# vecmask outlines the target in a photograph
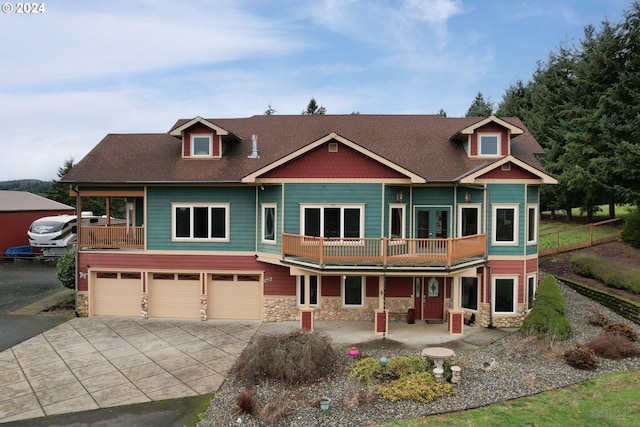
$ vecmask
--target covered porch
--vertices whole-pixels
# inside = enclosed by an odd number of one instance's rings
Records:
[[[76,190],[71,193],[77,197],[78,223],[77,233],[78,237],[78,248],[85,249],[143,249],[145,240],[144,213],[144,191],[140,189],[122,190],[104,189]],[[83,211],[90,211],[103,217],[99,225],[86,218],[82,219]]]
[[[451,337],[464,335],[465,311],[461,306],[463,302],[462,288],[464,283],[466,299],[472,292],[479,297],[484,267],[484,261],[479,261],[471,266],[453,271],[429,271],[409,269],[402,271],[381,271],[373,272],[354,269],[343,270],[338,274],[332,271],[314,271],[290,265],[290,274],[298,277],[298,309],[299,328],[315,331],[317,322],[328,321],[367,321],[372,326],[374,335],[384,337],[391,333],[391,326],[407,324],[410,329],[416,324],[427,324],[435,328],[439,327]],[[475,286],[472,290],[467,287],[469,279]],[[472,313],[465,313],[471,319]]]

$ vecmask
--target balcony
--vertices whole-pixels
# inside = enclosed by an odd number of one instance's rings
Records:
[[[401,239],[379,238],[328,238],[288,234],[284,233],[282,237],[282,253],[285,260],[294,263],[317,265],[318,268],[365,266],[387,268],[397,267],[402,268],[410,267],[415,268],[450,269],[460,266],[483,262],[486,251],[486,235],[482,234],[455,238],[433,239]]]
[[[127,226],[123,224],[114,224],[116,225],[86,226],[80,227],[79,248],[100,249],[140,249],[144,248],[144,226]]]

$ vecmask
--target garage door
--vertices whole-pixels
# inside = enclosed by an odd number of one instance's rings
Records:
[[[91,315],[124,316],[140,316],[141,312],[141,273],[137,272],[96,272],[93,278],[92,294],[91,297],[93,308]]]
[[[215,319],[249,319],[262,320],[262,287],[260,275],[211,275],[208,285],[207,297],[208,317]]]
[[[200,318],[200,274],[177,274],[151,273],[148,288],[148,303],[149,317],[197,318]]]

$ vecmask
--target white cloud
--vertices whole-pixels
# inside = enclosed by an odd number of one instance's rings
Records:
[[[115,73],[125,75],[153,70],[180,68],[201,64],[212,64],[245,58],[278,55],[300,48],[300,42],[287,37],[277,24],[234,9],[228,3],[216,2],[216,7],[200,11],[192,5],[178,8],[173,3],[163,2],[152,8],[138,2],[138,8],[126,12],[127,5],[117,2],[79,3],[75,9],[62,10],[51,6],[45,15],[20,19],[15,16],[4,16],[0,37],[11,42],[0,44],[0,56],[11,59],[11,67],[0,67],[0,81],[16,86],[29,86],[35,82],[70,81],[90,77],[111,75]],[[94,5],[94,9],[83,8]]]

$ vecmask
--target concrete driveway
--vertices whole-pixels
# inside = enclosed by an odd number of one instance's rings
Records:
[[[249,321],[158,319],[92,317],[88,318],[76,318],[10,348],[0,353],[0,423],[65,413],[84,411],[130,404],[213,393],[219,388],[236,359],[260,327],[261,321]]]

